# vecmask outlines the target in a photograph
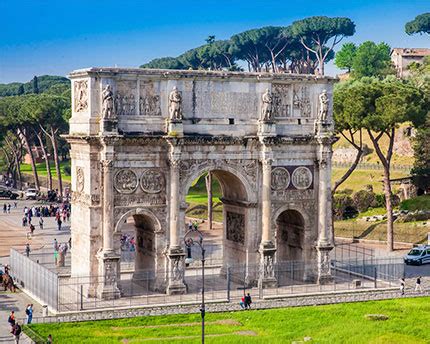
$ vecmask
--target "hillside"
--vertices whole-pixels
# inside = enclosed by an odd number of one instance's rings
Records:
[[[6,84],[0,84],[0,97],[18,95],[19,86],[23,85],[24,89],[24,94],[31,93],[33,92],[32,79],[28,82],[24,83],[15,82]],[[39,90],[40,92],[44,92],[49,89],[52,85],[63,84],[70,85],[70,80],[64,77],[60,76],[43,75],[37,77]]]

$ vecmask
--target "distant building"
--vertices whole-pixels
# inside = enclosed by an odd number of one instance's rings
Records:
[[[391,59],[396,69],[398,77],[404,77],[408,76],[410,72],[407,67],[413,62],[422,63],[425,56],[430,56],[430,48],[393,48],[391,52]]]
[[[34,146],[31,148],[33,156],[35,163],[40,163],[44,162],[43,152],[41,148],[36,146]],[[26,164],[31,164],[31,158],[29,154],[27,152],[24,156],[23,161]]]

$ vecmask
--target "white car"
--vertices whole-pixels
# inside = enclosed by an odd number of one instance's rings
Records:
[[[30,199],[36,200],[38,193],[37,189],[30,188],[25,191],[25,197],[27,200]]]
[[[425,245],[427,246],[418,246],[413,248],[408,254],[404,256],[404,261],[406,265],[412,264],[421,265],[426,263],[430,263],[430,245]]]

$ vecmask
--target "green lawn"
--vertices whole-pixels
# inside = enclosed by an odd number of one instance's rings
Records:
[[[340,186],[338,190],[350,189],[356,192],[360,190],[363,190],[366,185],[372,185],[375,193],[382,193],[383,191],[382,179],[383,179],[383,170],[361,170],[355,170],[347,180]],[[332,183],[339,179],[346,171],[346,169],[338,168],[332,168]],[[407,172],[393,171],[391,173],[391,178],[398,178],[408,176]],[[394,191],[397,187],[393,185]]]
[[[62,173],[62,180],[70,182],[71,180],[71,176],[66,174],[64,170],[65,166],[70,167],[70,160],[68,161],[64,161],[60,162],[60,166]],[[39,177],[47,177],[47,171],[45,163],[44,162],[42,163],[35,164],[38,172]],[[23,173],[32,175],[32,169],[30,164],[21,164],[21,172]],[[57,179],[57,173],[56,175],[55,165],[53,161],[51,161],[50,169],[52,174],[53,179]]]
[[[206,339],[208,343],[290,343],[294,341],[302,342],[305,337],[312,337],[312,343],[349,343],[407,344],[430,343],[430,297],[403,299],[370,302],[264,310],[243,311],[211,314],[206,315]],[[51,333],[55,343],[134,343],[138,342],[169,343],[199,343],[201,330],[199,314],[186,315],[159,316],[149,317],[138,317],[126,319],[73,323],[35,324],[30,327],[45,339]],[[387,320],[368,320],[366,314],[384,314],[390,318]]]

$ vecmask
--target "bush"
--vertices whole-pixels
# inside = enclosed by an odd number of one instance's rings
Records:
[[[353,214],[357,213],[356,207],[355,209],[354,203],[351,197],[343,193],[337,193],[334,195],[333,202],[333,215],[335,220],[341,220],[349,218],[353,216]]]
[[[381,207],[385,208],[385,195],[383,194],[376,194],[376,207]]]
[[[375,207],[377,206],[376,197],[375,193],[373,191],[361,190],[360,190],[353,195],[352,200],[353,198],[353,203],[355,207],[359,212],[363,212],[367,210],[371,207]]]
[[[430,195],[422,195],[404,201],[400,203],[400,209],[405,210],[413,211],[418,210],[430,210]]]

